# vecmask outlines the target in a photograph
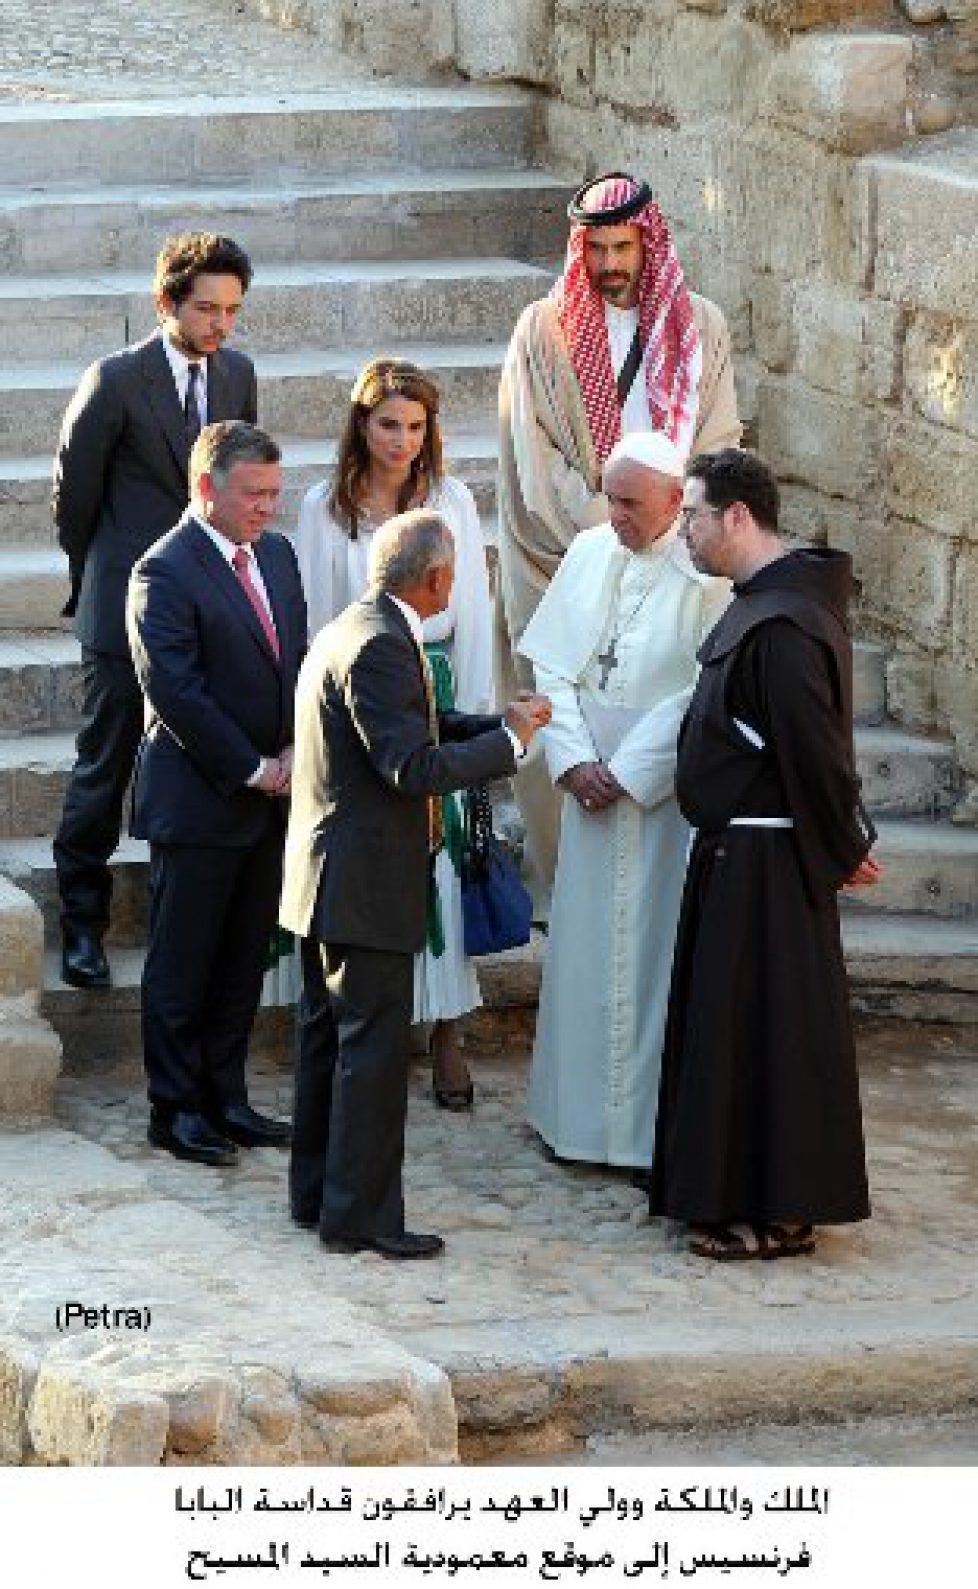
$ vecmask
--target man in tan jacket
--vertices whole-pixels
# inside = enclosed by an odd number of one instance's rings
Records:
[[[517,655],[523,632],[577,531],[607,521],[608,506],[600,485],[604,461],[623,433],[661,430],[683,455],[738,445],[740,436],[729,334],[720,308],[687,289],[666,221],[644,182],[613,172],[581,188],[569,208],[571,228],[564,271],[549,297],[529,305],[518,321],[505,362],[500,390],[499,566],[496,609],[497,684],[502,699],[533,683],[530,663]],[[549,893],[556,859],[558,801],[541,756],[529,756],[515,783],[539,896]]]

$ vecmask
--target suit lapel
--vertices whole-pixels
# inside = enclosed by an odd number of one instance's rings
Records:
[[[229,374],[226,361],[219,351],[207,358],[207,423],[213,423],[222,419],[239,417],[232,409],[229,390]]]
[[[184,521],[193,551],[203,569],[211,579],[225,601],[242,621],[272,667],[280,674],[280,666],[272,651],[256,614],[233,569],[213,544],[205,531],[193,516],[188,515]],[[274,596],[269,588],[270,599],[275,612]],[[281,646],[282,628],[277,624]]]
[[[172,372],[163,347],[162,336],[158,334],[145,344],[142,362],[146,397],[156,417],[183,484],[187,486],[189,449],[185,422]]]

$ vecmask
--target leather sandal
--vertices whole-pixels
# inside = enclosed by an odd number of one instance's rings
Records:
[[[723,1262],[757,1259],[766,1257],[766,1235],[762,1228],[747,1224],[736,1224],[693,1227],[693,1231],[689,1244],[689,1251],[697,1256]]]
[[[765,1257],[771,1259],[811,1254],[815,1249],[815,1237],[813,1228],[809,1223],[791,1227],[776,1222],[767,1224],[764,1228],[766,1243]]]

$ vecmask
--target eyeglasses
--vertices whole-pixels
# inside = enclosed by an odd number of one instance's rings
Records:
[[[706,512],[714,516],[721,516],[726,509],[704,502],[682,505],[678,516],[680,524],[684,529],[701,513]]]

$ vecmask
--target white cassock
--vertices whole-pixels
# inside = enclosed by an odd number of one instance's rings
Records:
[[[537,687],[553,699],[553,722],[541,736],[551,776],[555,781],[573,766],[602,757],[627,794],[601,813],[586,813],[569,793],[563,796],[557,868],[528,1099],[529,1121],[558,1157],[644,1169],[651,1164],[661,1056],[674,943],[690,833],[674,798],[677,733],[696,678],[696,651],[729,600],[728,582],[703,576],[693,567],[674,527],[644,554],[626,552],[609,524],[576,536],[524,634],[520,649],[534,664]],[[603,664],[613,641],[614,667]]]

